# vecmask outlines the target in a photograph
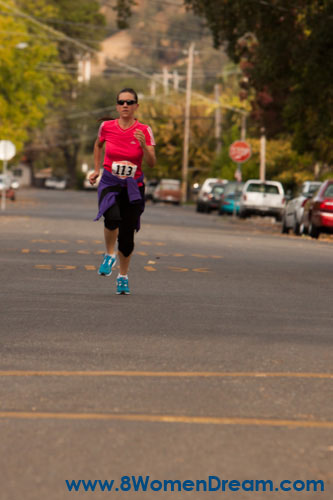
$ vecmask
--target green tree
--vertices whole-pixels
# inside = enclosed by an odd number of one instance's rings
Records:
[[[31,37],[25,20],[13,16],[11,10],[5,11],[0,15],[0,124],[1,137],[14,141],[19,153],[28,137],[31,130],[40,126],[51,101],[53,101],[58,90],[65,82],[64,78],[60,75],[50,75],[42,71],[41,67],[45,64],[49,64],[58,61],[57,45],[53,43],[45,43],[45,38]],[[9,2],[9,6],[15,5]]]
[[[53,46],[58,56],[57,60],[49,61],[41,66],[41,71],[48,75],[49,80],[59,79],[59,74],[66,75],[62,77],[67,83],[66,87],[58,85],[57,92],[58,99],[48,100],[48,113],[59,120],[56,124],[53,117],[53,134],[48,133],[50,128],[46,126],[44,136],[40,134],[36,128],[31,130],[29,143],[26,148],[26,158],[28,163],[37,162],[41,156],[50,161],[54,168],[58,169],[60,151],[72,187],[76,182],[76,171],[82,139],[86,132],[86,121],[72,119],[70,115],[76,115],[79,101],[78,96],[84,93],[84,85],[78,81],[78,64],[81,59],[98,48],[98,42],[104,38],[105,17],[100,13],[100,5],[98,1],[90,0],[83,0],[79,2],[72,0],[18,0],[17,4],[25,22],[26,30],[31,38],[43,38],[45,47]],[[51,147],[53,152],[51,158],[45,150]],[[46,111],[44,117],[48,116]]]
[[[269,137],[273,137],[280,133],[291,132],[294,136],[293,145],[301,153],[308,151],[313,153],[315,158],[328,163],[333,161],[333,89],[332,85],[333,63],[333,2],[329,0],[278,0],[270,2],[253,2],[253,0],[226,0],[218,2],[211,0],[185,0],[186,5],[205,18],[212,32],[216,48],[227,41],[227,51],[233,61],[240,63],[249,86],[255,89],[255,99],[253,103],[253,115],[259,126],[265,126]]]

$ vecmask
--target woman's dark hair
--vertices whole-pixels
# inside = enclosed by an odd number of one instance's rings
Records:
[[[120,94],[123,93],[128,92],[126,93],[131,93],[135,99],[136,102],[138,102],[138,96],[134,89],[130,88],[125,88],[121,90],[117,95],[117,101],[118,99]]]
[[[138,102],[138,96],[135,90],[131,88],[123,88],[117,95],[117,101],[118,99],[120,94],[123,93],[127,92],[132,94],[136,102]],[[98,122],[108,121],[109,120],[113,120],[114,118],[110,116],[105,116],[97,119]]]

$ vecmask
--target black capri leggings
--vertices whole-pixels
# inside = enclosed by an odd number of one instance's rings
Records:
[[[126,258],[133,252],[134,246],[134,233],[136,229],[139,218],[142,212],[142,203],[129,203],[127,188],[122,188],[116,198],[116,203],[104,213],[104,224],[107,229],[112,230],[119,228],[118,239],[118,249]],[[144,186],[138,188],[144,201]]]

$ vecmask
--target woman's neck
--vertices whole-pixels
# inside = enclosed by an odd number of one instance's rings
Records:
[[[123,129],[127,129],[131,127],[136,121],[136,119],[131,117],[127,119],[128,118],[124,118],[120,117],[119,119],[118,117],[118,122],[119,126]]]

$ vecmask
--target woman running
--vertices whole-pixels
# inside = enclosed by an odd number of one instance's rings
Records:
[[[117,111],[119,115],[118,119],[105,121],[101,124],[94,148],[94,171],[89,177],[90,185],[94,185],[99,175],[104,142],[106,145],[104,159],[104,171],[98,187],[99,210],[96,219],[104,215],[104,234],[106,251],[101,265],[97,274],[104,276],[110,276],[116,263],[116,253],[115,248],[118,239],[118,254],[120,270],[117,280],[117,294],[130,294],[128,278],[128,273],[131,256],[134,248],[134,232],[140,229],[140,217],[144,209],[144,178],[141,166],[143,158],[149,167],[154,167],[156,160],[154,147],[155,143],[151,128],[147,125],[138,122],[134,115],[139,106],[137,93],[132,88],[125,88],[117,95]]]

